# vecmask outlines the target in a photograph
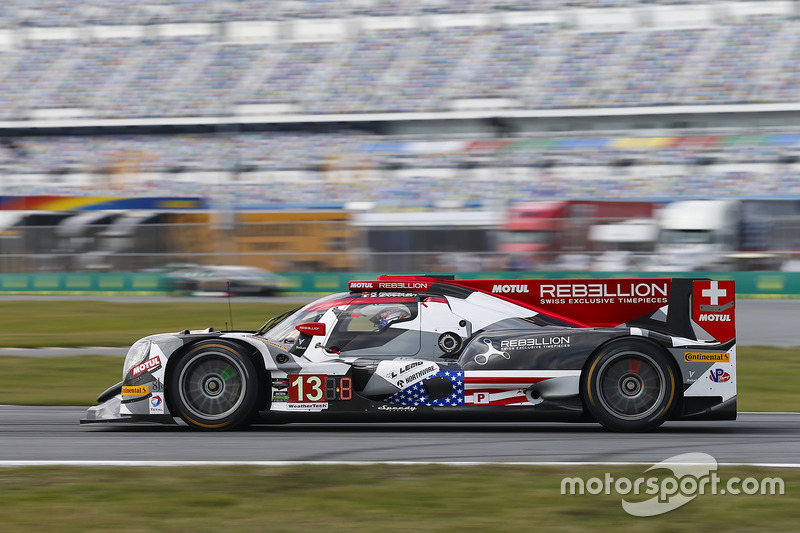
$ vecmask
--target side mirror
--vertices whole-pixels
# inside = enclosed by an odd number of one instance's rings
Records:
[[[317,322],[308,322],[296,326],[296,330],[303,334],[307,334],[313,336],[324,336],[326,333],[326,327],[325,323]]]

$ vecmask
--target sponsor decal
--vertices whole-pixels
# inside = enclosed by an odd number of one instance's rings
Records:
[[[159,394],[153,395],[150,399],[149,403],[150,409],[150,414],[164,414],[164,402],[162,396]]]
[[[128,396],[145,396],[150,394],[150,388],[147,386],[123,386],[121,393],[123,397]]]
[[[410,369],[419,365],[415,363],[413,366],[406,367],[405,369],[400,371],[401,377],[397,380],[396,384],[399,388],[403,388],[411,384],[421,380],[438,371],[439,366],[434,363],[428,365],[415,371],[406,377],[402,377],[402,374],[409,371]]]
[[[569,346],[570,344],[570,337],[566,336],[545,336],[547,337],[536,338],[518,339],[502,340],[501,343],[500,349],[505,351],[534,348],[549,348]]]
[[[669,281],[654,281],[649,282],[584,283],[564,283],[542,284],[539,288],[540,304],[613,304],[617,303],[636,304],[668,304]]]
[[[730,353],[696,352],[685,352],[684,357],[685,362],[707,363],[712,362],[730,363]]]
[[[732,317],[729,315],[710,314],[700,314],[697,321],[700,322],[732,322]]]
[[[380,362],[376,370],[376,375],[381,377],[394,384],[398,389],[402,389],[414,383],[430,377],[439,370],[439,366],[435,363],[428,361],[405,359],[395,359],[397,360],[385,361]]]
[[[279,390],[284,389],[288,389],[290,382],[289,378],[273,378],[272,381],[272,387]]]
[[[499,293],[503,294],[514,293],[529,293],[529,286],[525,284],[495,284],[492,289],[492,293]]]
[[[394,406],[382,405],[378,407],[378,410],[384,411],[401,412],[409,412],[416,411],[417,407],[413,406]]]
[[[473,393],[473,404],[491,404],[491,393],[487,392],[481,392],[477,391]]]
[[[390,282],[384,281],[350,281],[349,286],[350,290],[380,290],[387,289],[415,291],[427,291],[433,284],[429,282],[413,282],[409,281],[405,282],[401,281]]]
[[[692,317],[695,322],[719,342],[727,342],[735,337],[735,283],[731,281],[697,280],[693,282],[693,292]]]
[[[275,391],[272,397],[272,401],[277,402],[288,402],[289,400],[289,396],[288,392],[284,391]]]
[[[709,371],[709,379],[716,383],[721,383],[729,381],[731,378],[730,374],[722,369],[716,368],[718,369],[713,369]]]
[[[290,410],[295,410],[318,411],[328,409],[328,402],[296,403],[289,402],[286,407]]]
[[[315,336],[325,335],[326,331],[326,326],[324,323],[316,322],[310,322],[296,326],[296,329],[303,334]]]
[[[491,339],[486,338],[482,341],[487,345],[487,350],[482,353],[474,355],[474,361],[479,365],[486,365],[489,361],[492,356],[498,355],[505,359],[510,359],[510,355],[506,352],[496,349],[493,344]]]
[[[379,289],[391,289],[422,290],[427,290],[431,285],[430,283],[418,282],[383,282],[379,283]]]
[[[155,356],[150,359],[139,364],[133,367],[130,372],[132,377],[135,377],[144,372],[151,372],[156,370],[161,367],[161,362],[159,357]]]
[[[388,375],[392,378],[395,378],[399,375],[425,364],[425,361],[415,361],[411,363],[402,367],[397,372],[393,371]]]

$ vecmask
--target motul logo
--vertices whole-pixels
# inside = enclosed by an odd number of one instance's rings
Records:
[[[495,293],[528,293],[530,288],[526,285],[498,285],[493,285],[492,292]]]
[[[731,315],[711,314],[700,314],[697,321],[704,322],[731,322],[732,320]]]
[[[131,376],[134,377],[143,372],[156,369],[161,365],[159,357],[154,357],[140,364],[135,366],[131,371]]]

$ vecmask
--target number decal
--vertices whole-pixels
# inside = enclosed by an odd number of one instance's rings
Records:
[[[349,377],[342,377],[340,381],[340,399],[344,401],[351,400],[352,398],[352,379]]]
[[[326,375],[288,375],[290,381],[289,390],[289,403],[319,403],[331,401],[348,401],[353,399],[352,380],[350,377],[330,377]]]
[[[327,376],[323,375],[295,375],[289,376],[290,380],[289,395],[289,403],[325,402],[325,393],[323,385]]]
[[[317,401],[324,400],[324,392],[322,388],[323,379],[319,376],[307,376],[307,383],[311,386],[311,390],[307,392],[306,401],[316,402]]]

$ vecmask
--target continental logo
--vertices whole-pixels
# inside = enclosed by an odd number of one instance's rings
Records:
[[[144,396],[150,394],[149,386],[123,386],[122,389],[122,396]]]
[[[697,352],[685,352],[684,358],[685,362],[700,363],[730,363],[730,353]]]

